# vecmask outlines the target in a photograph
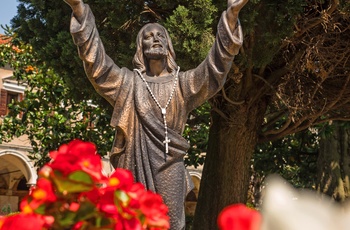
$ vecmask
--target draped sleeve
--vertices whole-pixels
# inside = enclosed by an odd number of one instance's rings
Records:
[[[179,76],[179,81],[183,96],[187,99],[187,111],[189,112],[202,104],[217,93],[223,86],[225,82],[227,74],[231,67],[235,55],[238,53],[243,41],[242,27],[239,25],[236,30],[232,33],[227,22],[226,12],[224,11],[218,24],[216,39],[206,59],[197,67],[191,70],[186,71]]]
[[[115,107],[117,103],[122,105],[126,103],[120,100],[125,99],[132,84],[132,78],[127,76],[133,76],[132,72],[126,68],[119,68],[114,62],[106,53],[95,24],[95,19],[88,5],[86,3],[84,14],[80,23],[72,14],[70,29],[74,42],[78,48],[79,56],[83,62],[85,71],[88,78],[98,93],[108,101],[111,105]]]

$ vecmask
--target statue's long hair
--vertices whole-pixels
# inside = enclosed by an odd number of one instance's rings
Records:
[[[133,62],[134,68],[138,69],[141,73],[146,71],[146,59],[143,52],[143,43],[142,45],[143,37],[143,31],[149,26],[153,24],[156,24],[160,26],[163,30],[167,40],[168,45],[167,60],[167,70],[170,72],[176,72],[176,71],[178,67],[175,61],[176,57],[171,40],[171,39],[167,31],[164,27],[157,23],[148,23],[141,28],[137,36],[136,43],[136,52],[134,56]]]

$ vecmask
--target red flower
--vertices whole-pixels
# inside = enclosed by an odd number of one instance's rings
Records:
[[[129,205],[129,207],[136,209],[140,209],[140,202],[139,200],[140,198],[146,191],[144,187],[141,183],[136,183],[134,184],[133,184],[128,192],[128,194],[131,199]]]
[[[96,205],[98,205],[100,202],[101,194],[99,189],[95,187],[90,191],[86,192],[82,192],[79,197],[81,198],[82,197],[86,198],[91,202]]]
[[[127,191],[129,190],[134,183],[134,181],[133,176],[131,172],[127,170],[119,168],[117,168],[112,174],[109,178],[108,181],[107,186],[114,189],[121,189]]]
[[[52,161],[41,169],[36,187],[31,188],[29,195],[21,201],[21,213],[17,215],[8,217],[0,217],[0,230],[21,229],[39,230],[50,229],[54,224],[55,228],[69,229],[82,229],[99,228],[102,223],[104,229],[130,230],[140,230],[144,229],[155,230],[169,229],[169,218],[167,214],[168,209],[164,204],[160,196],[152,192],[147,192],[142,184],[134,182],[132,172],[122,169],[118,169],[108,178],[102,175],[102,165],[94,144],[78,140],[74,140],[68,144],[62,146],[56,151],[50,152]]]
[[[5,216],[0,216],[0,228],[1,230],[4,223],[5,219]]]
[[[83,221],[78,221],[72,228],[72,230],[78,230],[82,228],[84,223]]]
[[[50,152],[50,157],[54,160],[48,164],[53,170],[57,170],[61,172],[65,176],[73,172],[80,170],[85,172],[91,175],[95,180],[99,180],[103,177],[102,173],[102,169],[101,158],[97,153],[96,148],[94,144],[90,142],[86,142],[79,140],[74,140],[69,143],[63,145],[56,151]]]
[[[130,200],[130,199],[127,193],[112,186],[106,186],[108,187],[101,188],[100,191],[100,199],[98,205],[98,206],[102,212],[104,212],[107,216],[112,217],[118,216],[122,211],[123,213],[123,207],[127,206]],[[119,185],[119,179],[115,180]],[[116,177],[113,179],[117,179]]]
[[[124,170],[126,169],[117,168],[113,173],[106,181],[105,186],[100,189],[100,193],[101,193],[99,205],[101,210],[109,215],[116,215],[120,212],[129,212],[128,210],[124,210],[125,207],[129,206],[131,199],[127,191],[132,187],[134,182],[133,177],[130,171]]]
[[[114,191],[111,190],[106,192],[101,195],[101,200],[100,198],[99,206],[101,210],[102,211],[108,215],[106,216],[111,216],[118,215],[118,211],[117,207],[114,202]]]
[[[237,204],[226,207],[222,211],[218,217],[218,225],[220,230],[256,230],[260,229],[261,220],[261,216],[259,212],[255,210],[246,207],[245,205],[241,204]]]
[[[31,192],[31,197],[36,200],[39,201],[48,202],[52,202],[56,201],[57,198],[54,191],[52,183],[48,180],[44,178],[39,178],[37,182],[37,186]]]
[[[40,205],[41,204],[36,202],[34,206],[33,204],[30,205],[28,201],[28,197],[25,197],[25,198],[21,200],[20,205],[20,209],[22,213],[29,214],[34,213],[34,210],[40,206]]]
[[[54,202],[57,200],[51,181],[50,181],[45,178],[39,178],[37,182],[37,186],[31,188],[29,196],[25,197],[20,203],[20,207],[23,213],[28,214],[34,213],[35,208],[36,209],[43,204],[47,202]]]
[[[75,212],[77,212],[79,209],[80,208],[80,204],[76,202],[72,202],[69,206],[69,210]]]
[[[35,214],[25,214],[21,213],[19,214],[6,217],[3,221],[4,221],[1,227],[1,221],[0,219],[0,224],[1,230],[13,230],[17,229],[24,230],[38,230],[47,229],[50,227],[48,222],[47,224],[45,217]]]
[[[141,224],[139,220],[135,218],[130,218],[132,219],[124,219],[118,224],[122,224],[123,228],[121,229],[126,230],[142,230],[142,228]]]
[[[167,215],[168,210],[167,206],[163,203],[161,196],[150,191],[146,191],[143,196],[140,197],[140,208],[142,212],[145,216],[146,217],[145,224],[150,225],[148,226],[160,227],[168,229],[169,227],[169,218]]]

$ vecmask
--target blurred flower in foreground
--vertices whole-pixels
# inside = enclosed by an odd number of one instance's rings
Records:
[[[46,217],[41,215],[33,214],[27,214],[21,213],[16,215],[12,215],[2,219],[3,220],[0,219],[0,229],[27,230],[37,230],[46,229],[49,225],[50,221],[45,219],[47,218]],[[3,222],[2,224],[1,222],[2,220]]]
[[[145,189],[142,184],[134,182],[131,172],[119,168],[108,178],[102,174],[102,165],[100,157],[97,153],[95,144],[78,140],[74,140],[69,143],[63,145],[56,151],[50,152],[51,161],[40,170],[36,187],[31,190],[29,195],[20,202],[21,213],[0,218],[0,230],[43,230],[48,229],[52,230],[71,229],[77,230],[82,229],[101,229],[132,230],[162,230],[169,229],[169,219],[167,215],[168,209],[159,195]]]
[[[218,225],[220,230],[258,230],[260,229],[261,221],[261,216],[259,212],[255,210],[246,207],[245,205],[241,204],[234,204],[223,209],[221,213],[219,214],[218,219]]]
[[[263,196],[262,217],[263,215],[262,230],[350,230],[350,211],[331,200],[330,197],[322,196],[313,191],[296,190],[285,181],[279,177],[275,176],[270,176],[266,182],[266,190]]]

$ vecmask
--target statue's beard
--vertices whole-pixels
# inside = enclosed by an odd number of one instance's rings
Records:
[[[147,59],[159,59],[166,58],[168,54],[168,51],[163,49],[149,49],[144,51],[144,55],[145,55]]]

